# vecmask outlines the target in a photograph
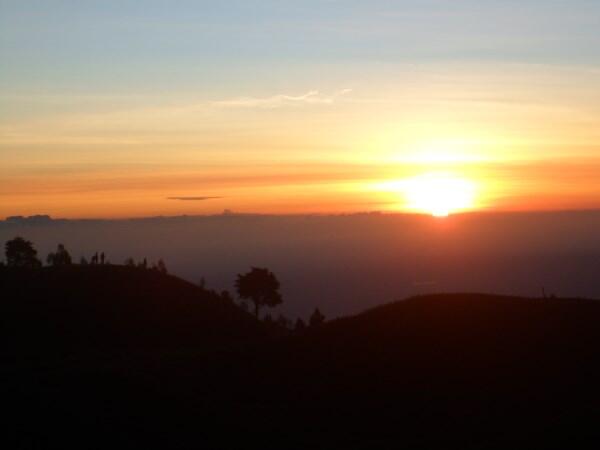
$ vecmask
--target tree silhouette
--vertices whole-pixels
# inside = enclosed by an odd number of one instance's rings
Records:
[[[124,265],[128,267],[135,267],[136,264],[135,263],[134,259],[132,257],[129,257],[124,261]]]
[[[317,307],[311,316],[310,315],[309,323],[311,327],[315,327],[319,326],[323,324],[325,320],[325,316],[322,314],[318,308]]]
[[[239,297],[243,299],[249,299],[254,304],[255,310],[255,315],[258,319],[261,306],[273,307],[282,303],[282,298],[279,292],[280,284],[274,274],[265,268],[259,268],[253,267],[249,273],[243,274],[238,274],[235,284]]]
[[[37,257],[37,252],[34,248],[32,243],[20,237],[17,237],[12,240],[7,241],[5,245],[5,253],[7,266],[16,267],[25,267],[32,268],[41,266],[41,262]]]
[[[66,249],[63,244],[58,244],[57,251],[53,253],[49,253],[47,257],[47,263],[52,266],[63,266],[72,264],[72,259],[69,253]]]

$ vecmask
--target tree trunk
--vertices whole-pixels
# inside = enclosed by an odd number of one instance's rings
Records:
[[[255,315],[258,320],[259,318],[259,304],[257,301],[255,304]]]

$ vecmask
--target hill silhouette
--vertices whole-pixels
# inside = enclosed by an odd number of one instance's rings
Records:
[[[356,316],[335,320],[294,335],[271,335],[261,323],[232,304],[222,303],[214,294],[180,280],[151,271],[109,266],[2,271],[3,309],[4,354],[2,396],[5,408],[11,412],[12,448],[36,448],[59,442],[63,447],[192,448],[474,448],[593,448],[598,442],[597,422],[600,417],[600,302],[580,299],[532,299],[470,294],[438,295],[413,298],[372,309]]]
[[[260,323],[230,302],[224,301],[218,294],[175,277],[154,271],[131,267],[108,265],[85,266],[74,265],[58,267],[46,267],[34,270],[7,268],[0,270],[0,285],[3,295],[2,313],[3,345],[7,351],[64,351],[85,351],[132,348],[209,348],[234,342],[259,338],[266,334]]]

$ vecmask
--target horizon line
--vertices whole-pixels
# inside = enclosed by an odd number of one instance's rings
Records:
[[[314,212],[280,213],[243,212],[225,211],[220,213],[200,214],[157,215],[122,217],[54,217],[48,214],[22,215],[11,215],[0,219],[0,223],[4,223],[35,222],[42,223],[63,221],[128,221],[162,219],[193,218],[236,217],[300,217],[304,216],[319,217],[333,217],[367,215],[396,216],[426,217],[436,221],[450,220],[454,217],[475,216],[542,214],[565,214],[588,213],[600,213],[600,208],[586,208],[582,209],[551,209],[529,210],[495,210],[485,209],[452,213],[444,217],[436,217],[428,213],[419,212],[379,210],[344,212]]]

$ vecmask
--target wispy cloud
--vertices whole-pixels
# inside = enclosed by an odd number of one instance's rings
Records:
[[[313,90],[309,91],[304,94],[295,96],[294,95],[280,94],[268,97],[256,98],[258,97],[244,97],[233,99],[217,101],[211,102],[212,106],[219,107],[246,108],[277,108],[287,106],[312,105],[328,105],[332,104],[340,97],[352,92],[352,89],[342,89],[330,95],[323,95],[317,90]]]
[[[167,197],[167,200],[189,201],[202,201],[214,199],[220,199],[224,197],[212,196],[178,196],[176,197]]]

